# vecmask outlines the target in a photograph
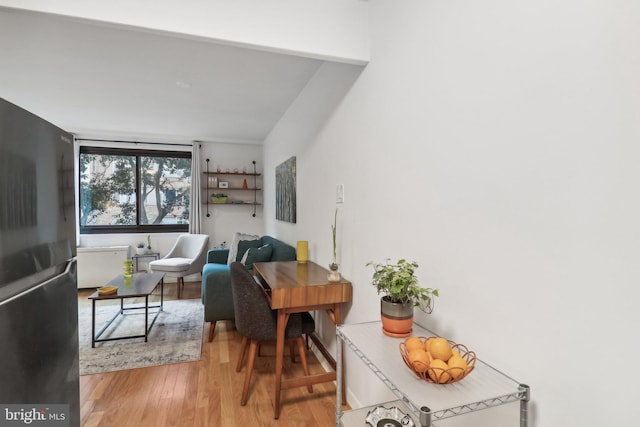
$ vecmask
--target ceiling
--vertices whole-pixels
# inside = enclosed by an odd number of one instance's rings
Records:
[[[28,13],[0,8],[0,97],[20,106],[79,136],[132,138],[139,140],[158,138],[189,141],[194,140],[232,142],[262,142],[289,106],[321,65],[321,60],[237,47],[172,35],[35,13]]]

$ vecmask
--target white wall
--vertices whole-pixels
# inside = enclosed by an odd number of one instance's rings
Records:
[[[270,134],[265,142],[264,151],[265,173],[265,217],[267,233],[293,244],[298,240],[307,240],[306,231],[320,225],[314,222],[313,212],[330,208],[317,203],[319,191],[326,191],[327,185],[332,180],[330,175],[323,176],[322,188],[312,188],[308,186],[319,179],[308,172],[330,166],[316,162],[327,162],[324,156],[316,157],[308,151],[314,147],[310,144],[313,136],[317,134],[363,69],[359,66],[325,62],[319,68],[302,93],[294,102],[281,121]],[[297,223],[293,224],[275,220],[275,166],[292,157],[296,156],[297,176]],[[310,239],[309,244],[310,256],[317,260],[320,253],[316,242]],[[330,223],[326,223],[327,243],[331,243]],[[342,156],[336,152],[338,162]],[[331,224],[333,220],[333,210],[331,210]],[[331,159],[328,163],[333,163],[337,159]],[[332,261],[327,258],[326,263]],[[330,251],[327,256],[332,256]]]
[[[368,60],[367,2],[362,0],[271,0],[267,2],[252,0],[211,0],[207,1],[185,0],[178,2],[171,0],[135,1],[117,0],[87,2],[82,0],[68,0],[52,2],[45,0],[0,0],[0,6],[57,14],[80,18],[182,34],[186,37],[212,39],[235,45],[260,48],[271,51],[292,53],[314,58],[335,60],[353,63],[364,63]]]
[[[371,61],[323,126],[294,120],[319,91],[312,83],[265,143],[265,170],[268,175],[288,156],[298,156],[298,224],[288,226],[274,220],[272,199],[266,198],[265,226],[290,240],[309,239],[312,259],[324,265],[331,259],[330,225],[335,207],[335,184],[345,183],[345,203],[339,206],[338,222],[341,270],[354,286],[353,305],[347,310],[347,323],[378,319],[379,307],[366,261],[405,257],[419,261],[421,283],[442,290],[433,315],[417,317],[434,331],[470,346],[482,359],[532,387],[531,426],[633,425],[640,412],[632,389],[640,378],[634,362],[640,313],[635,306],[639,268],[640,201],[637,195],[640,124],[640,53],[635,45],[640,36],[640,5],[630,1],[575,1],[514,2],[505,0],[444,2],[419,0],[398,2],[370,0],[371,34]],[[350,356],[346,362],[351,403],[373,403],[385,390]],[[517,404],[469,417],[457,417],[441,425],[517,426]]]
[[[309,49],[311,56],[361,58],[362,7],[370,10],[371,61],[343,100],[332,82],[348,87],[354,75],[323,68],[265,144],[265,230],[290,242],[303,238],[310,241],[312,259],[325,265],[331,258],[329,227],[335,207],[335,184],[345,183],[345,203],[339,206],[339,260],[343,274],[354,283],[354,302],[345,315],[348,323],[378,318],[378,296],[369,284],[371,271],[363,265],[370,260],[405,257],[419,261],[421,283],[442,289],[434,314],[422,320],[437,332],[469,345],[484,359],[532,387],[532,426],[633,425],[639,414],[632,387],[640,378],[634,365],[635,325],[640,324],[640,316],[635,308],[640,204],[636,192],[640,102],[638,34],[639,4],[629,0],[511,2],[504,0],[442,2],[429,0],[330,2],[358,9],[344,12],[355,21],[355,39],[338,15],[318,13],[318,3],[281,1],[278,8],[243,11],[244,1],[228,14],[200,14],[203,9],[183,8],[174,2],[137,5],[115,11],[74,1],[64,3],[85,12],[70,15],[124,23],[181,32],[242,43],[264,45],[291,51]],[[292,155],[298,158],[298,222],[295,226],[274,221],[272,183],[275,166]],[[353,403],[373,403],[384,390],[350,357],[347,368],[350,398]],[[475,425],[514,425],[513,411],[486,411],[473,420]],[[318,119],[293,122],[313,109],[315,97],[322,105],[324,92],[332,96],[333,110],[320,112]],[[225,18],[242,33],[231,37],[204,31],[222,27]],[[63,9],[48,9],[50,2],[29,0],[30,9],[66,14]],[[467,417],[458,417],[442,425],[468,425]],[[2,0],[4,6],[27,7],[25,1]],[[326,341],[332,346],[331,334],[321,326]],[[356,47],[347,54],[338,44]]]

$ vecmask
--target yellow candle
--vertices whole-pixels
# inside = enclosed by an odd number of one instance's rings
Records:
[[[308,260],[308,241],[298,241],[297,244],[297,261],[300,263],[306,263]]]

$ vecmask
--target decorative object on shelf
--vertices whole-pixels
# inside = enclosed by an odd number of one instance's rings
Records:
[[[329,265],[330,271],[328,275],[328,280],[331,282],[338,282],[341,278],[340,274],[338,270],[337,257],[337,239],[336,235],[337,229],[337,207],[334,214],[334,223],[332,226],[331,224],[332,234],[333,254],[332,263]]]
[[[145,246],[144,242],[138,242],[137,245],[136,249],[136,253],[139,255],[141,255],[145,254],[147,250],[145,247]]]
[[[303,264],[308,262],[308,241],[297,241],[297,249],[296,247],[297,260],[298,262]]]
[[[476,354],[464,345],[439,337],[421,337],[411,337],[399,344],[400,353],[406,365],[420,378],[426,381],[437,384],[450,384],[461,380],[467,376],[474,368],[476,360]]]
[[[415,427],[415,424],[412,418],[396,407],[387,408],[383,406],[378,406],[366,414],[365,423],[371,427]]]
[[[242,188],[244,189],[248,189],[248,185],[246,177],[243,181],[243,183]]]
[[[151,252],[152,251],[151,240],[150,233],[147,237],[147,248],[148,252]]]
[[[372,279],[372,285],[376,287],[378,293],[384,294],[381,299],[381,316],[384,334],[403,339],[411,334],[413,322],[413,307],[419,307],[428,314],[433,310],[434,298],[440,295],[438,290],[419,286],[415,271],[419,265],[414,261],[409,262],[402,258],[395,264],[390,264],[388,258],[384,264],[380,263],[369,262],[365,265],[374,267]]]
[[[229,188],[229,183],[227,182],[221,181],[220,183],[219,181],[218,188]]]
[[[387,335],[396,338],[403,338],[411,335],[413,322],[413,303],[411,302],[405,303],[391,302],[388,296],[383,296],[381,299],[381,317],[383,332]]]
[[[223,193],[213,193],[211,196],[211,202],[215,204],[226,204],[228,199],[228,196]]]

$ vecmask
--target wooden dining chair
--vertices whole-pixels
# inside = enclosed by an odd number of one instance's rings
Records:
[[[277,312],[271,309],[263,288],[240,262],[233,262],[230,267],[231,280],[236,329],[243,337],[239,359],[235,370],[240,373],[247,345],[249,345],[249,354],[241,401],[243,407],[247,402],[251,377],[258,348],[261,342],[268,341],[275,341],[277,337]],[[312,333],[315,329],[315,323],[313,317],[307,312],[290,314],[285,331],[285,339],[290,340],[290,346],[293,339],[297,344],[304,373],[307,377],[309,373],[306,355],[306,347],[303,339],[303,335]],[[312,387],[308,386],[309,393],[313,391]]]

